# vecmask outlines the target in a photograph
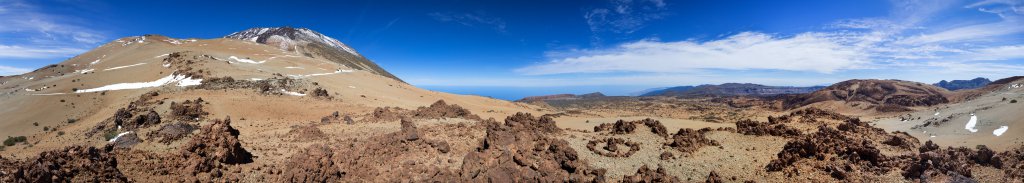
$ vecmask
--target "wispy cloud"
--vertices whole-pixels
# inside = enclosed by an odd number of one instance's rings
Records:
[[[685,41],[667,42],[648,40],[627,43],[614,48],[595,50],[577,50],[556,55],[577,55],[563,58],[555,58],[545,63],[515,70],[523,74],[536,75],[574,73],[595,73],[621,71],[626,72],[658,72],[669,73],[697,69],[771,69],[797,71],[808,71],[828,73],[841,69],[853,68],[865,63],[867,59],[855,48],[847,47],[822,34],[808,33],[784,38],[756,32],[745,32],[724,39],[706,42]]]
[[[434,12],[434,13],[427,14],[432,18],[438,21],[443,22],[451,22],[460,24],[465,26],[474,27],[487,27],[503,33],[506,32],[507,25],[505,21],[500,18],[490,16],[482,12],[466,13],[440,12]]]
[[[697,71],[722,70],[726,72],[753,70],[765,72],[814,73],[820,76],[828,76],[835,73],[874,71],[890,72],[894,70],[918,70],[924,73],[950,70],[995,72],[1001,74],[1019,74],[1022,67],[1020,59],[1024,59],[1024,45],[1019,42],[1024,30],[1020,0],[1007,0],[985,1],[964,6],[956,6],[954,1],[910,1],[895,1],[891,16],[861,19],[841,20],[825,26],[823,30],[784,35],[760,32],[744,32],[714,40],[702,41],[663,41],[648,39],[623,43],[609,48],[565,50],[553,50],[546,54],[545,60],[539,63],[515,69],[517,73],[533,76],[571,74],[616,73],[640,76],[655,74],[677,74]],[[978,11],[981,15],[991,13],[994,18],[934,20],[935,15],[953,8],[965,8]],[[599,14],[610,14],[618,11],[611,9],[593,11]],[[638,20],[631,23],[618,23],[623,27],[636,27]]]
[[[606,7],[600,7],[587,10],[583,16],[591,31],[595,33],[601,33],[606,32],[628,34],[638,31],[642,28],[650,21],[660,19],[665,16],[666,4],[661,0],[610,0]]]
[[[0,76],[11,75],[24,73],[32,71],[29,69],[21,68],[6,66],[0,65]],[[1,12],[4,9],[0,9]]]
[[[78,24],[81,21],[75,21],[76,18],[44,13],[38,7],[26,2],[14,0],[0,3],[0,26],[0,37],[5,37],[0,42],[0,57],[29,58],[52,58],[76,54],[84,51],[105,39],[102,33]]]
[[[72,56],[86,51],[85,49],[69,47],[26,47],[14,45],[0,45],[0,57],[19,58],[51,58]]]

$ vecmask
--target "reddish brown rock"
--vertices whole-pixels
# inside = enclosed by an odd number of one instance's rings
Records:
[[[238,139],[239,131],[230,126],[231,121],[229,117],[222,120],[216,119],[210,124],[202,127],[197,135],[193,137],[191,141],[184,145],[180,151],[181,157],[187,161],[185,169],[192,172],[206,172],[211,170],[215,167],[217,163],[228,164],[241,164],[253,162],[251,153],[244,149]]]
[[[710,139],[707,139],[704,134],[713,130],[709,128],[699,129],[701,130],[695,130],[687,128],[681,128],[677,133],[673,135],[671,141],[667,146],[668,146],[685,153],[691,153],[702,147],[710,145],[711,146],[719,146],[718,142]]]
[[[190,124],[184,123],[178,123],[166,124],[159,129],[148,134],[148,139],[151,140],[158,137],[157,142],[168,144],[172,142],[183,138],[189,135],[196,130],[196,127]]]
[[[594,169],[578,158],[577,154],[566,141],[549,137],[550,134],[561,132],[550,118],[536,118],[526,113],[519,113],[515,115],[507,117],[504,124],[486,120],[487,134],[481,145],[476,152],[471,152],[465,157],[461,172],[461,178],[465,181],[477,182],[486,181],[507,181],[518,182],[527,181],[550,182],[603,182],[605,169]]]
[[[656,170],[649,169],[647,165],[643,165],[637,170],[636,174],[632,175],[628,175],[624,176],[621,182],[630,183],[637,183],[656,182],[677,183],[682,182],[679,178],[675,176],[669,175],[665,169],[659,166]]]
[[[800,130],[792,128],[781,123],[776,124],[764,123],[747,119],[745,120],[741,120],[735,123],[737,132],[746,135],[750,135],[763,136],[767,135],[774,136],[784,136],[789,137],[798,136],[802,134]],[[769,118],[771,122],[772,118]]]
[[[439,100],[427,107],[420,107],[413,112],[412,116],[415,118],[438,119],[441,118],[455,118],[472,119],[478,120],[482,119],[478,116],[473,114],[468,110],[461,107],[455,104],[448,105],[444,100]]]
[[[5,159],[0,156],[0,182],[126,182],[129,180],[119,171],[117,160],[108,151],[92,147],[72,146],[59,150],[42,152],[39,156],[23,162]]]
[[[589,141],[587,145],[588,149],[593,152],[600,155],[608,157],[628,157],[640,150],[640,144],[635,142],[628,141],[624,139],[618,138],[604,138],[606,139],[601,139]],[[628,149],[621,149],[620,146],[628,147]],[[599,144],[603,145],[603,147],[598,147]]]
[[[334,155],[334,151],[328,146],[321,144],[315,144],[295,154],[288,158],[285,164],[285,168],[279,179],[280,182],[338,182],[342,181],[345,175],[340,169],[339,165],[333,161]]]
[[[209,114],[208,112],[204,111],[203,106],[204,102],[202,98],[199,98],[194,101],[191,100],[187,100],[181,103],[172,102],[170,105],[171,114],[175,119],[189,121],[196,121]]]

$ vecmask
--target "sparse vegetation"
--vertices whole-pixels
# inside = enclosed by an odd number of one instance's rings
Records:
[[[104,136],[104,139],[108,141],[112,139],[117,136],[118,132],[115,130],[109,130],[111,131],[106,131],[103,136]]]
[[[49,131],[49,126],[44,126],[43,130],[45,131]]]
[[[58,136],[61,136],[65,134],[65,132],[63,131],[58,131],[57,135],[58,133]]]
[[[38,122],[33,122],[34,127],[35,126],[39,126]]]
[[[6,146],[12,146],[18,143],[27,141],[27,137],[23,136],[19,136],[15,137],[8,136],[8,138],[2,143]]]
[[[1017,103],[1017,101],[1018,100],[1014,99],[1009,102],[1011,103]]]
[[[77,119],[72,118],[68,118],[70,119],[67,119],[67,123],[69,123],[69,124],[77,122]]]

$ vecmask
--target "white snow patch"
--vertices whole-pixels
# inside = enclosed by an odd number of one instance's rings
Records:
[[[128,83],[121,83],[108,85],[96,88],[80,90],[75,91],[75,93],[97,92],[100,91],[120,90],[131,89],[137,89],[153,87],[158,87],[163,85],[172,83],[177,82],[179,86],[191,86],[201,84],[201,79],[194,79],[181,75],[172,74],[166,77],[159,79],[155,81],[148,82]]]
[[[284,67],[287,69],[304,69],[301,67],[287,66],[289,67]]]
[[[261,64],[265,62],[266,61],[256,61],[248,59],[240,58],[233,56],[231,56],[228,58],[239,62],[245,63],[256,64]]]
[[[348,87],[351,88],[355,89],[357,87],[349,85]]]
[[[330,75],[334,74],[343,73],[353,72],[353,70],[345,70],[339,69],[334,72],[328,73],[319,73],[304,75],[288,75],[289,77],[298,78],[303,78],[317,76]]]
[[[934,112],[934,116],[936,116],[940,114],[940,112],[936,112],[935,114]]]
[[[124,132],[120,133],[116,136],[108,141],[109,143],[113,143],[114,142],[121,137],[130,133],[132,133],[132,131],[127,131],[129,132]]]
[[[23,90],[31,92],[35,91],[37,90],[26,88]]]
[[[264,79],[258,78],[250,78],[250,80],[255,81],[259,81]]]
[[[936,137],[937,136],[933,135],[931,136],[929,137],[932,138]]]
[[[166,68],[171,66],[171,63],[168,62],[168,63],[161,64],[163,65],[161,66]]]
[[[168,39],[163,41],[173,44],[178,45],[182,44],[179,40],[175,39]]]
[[[975,114],[971,114],[971,118],[970,119],[967,123],[965,127],[965,128],[973,133],[979,131],[975,127],[977,123],[977,117]]]
[[[295,96],[305,96],[306,94],[299,93],[297,92],[293,92],[282,89],[280,91],[284,94]]]
[[[993,134],[996,136],[1000,136],[1008,130],[1008,126],[1001,126],[1001,127],[993,131]]]
[[[145,63],[139,63],[135,64],[123,66],[114,67],[105,69],[102,71],[107,71],[121,69],[131,67],[147,64]]]
[[[98,59],[92,62],[90,62],[90,65],[93,65],[98,63],[102,60],[100,59]]]
[[[190,77],[186,77],[188,78],[184,78],[179,81],[178,82],[177,86],[181,87],[190,86],[200,85],[202,81],[202,79],[194,79]]]
[[[156,56],[153,58],[159,58],[170,55],[168,54],[163,54],[161,55]]]
[[[93,69],[90,68],[90,69],[77,70],[76,72],[83,74],[85,73],[92,72],[95,70]]]

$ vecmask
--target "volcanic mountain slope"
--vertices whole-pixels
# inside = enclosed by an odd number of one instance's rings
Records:
[[[530,111],[529,106],[482,97],[457,95],[423,90],[391,78],[360,70],[322,58],[311,58],[272,46],[234,39],[176,39],[155,35],[119,39],[58,64],[51,65],[26,74],[0,78],[0,113],[4,118],[0,124],[0,133],[4,136],[28,136],[31,143],[54,141],[53,148],[70,142],[98,144],[103,138],[86,138],[83,134],[125,108],[131,114],[147,113],[149,109],[140,108],[131,112],[130,107],[143,95],[155,91],[151,99],[161,104],[151,109],[163,117],[171,112],[171,104],[202,98],[208,103],[204,107],[213,117],[236,116],[257,119],[281,121],[296,121],[319,120],[320,116],[342,109],[352,109],[345,114],[355,115],[370,111],[375,107],[390,107],[413,108],[441,100],[461,105],[486,117],[503,117],[516,112]],[[38,145],[32,151],[47,149]]]
[[[934,106],[920,110],[902,113],[892,117],[883,118],[875,123],[887,130],[898,131],[905,131],[920,139],[930,139],[943,146],[967,146],[984,145],[997,150],[1006,150],[1021,146],[1024,142],[1024,112],[1024,77],[1017,76],[999,80],[982,88],[958,91],[953,96],[958,102]]]
[[[362,70],[401,81],[400,79],[358,53],[354,49],[335,39],[309,29],[303,28],[281,27],[271,27],[269,28],[253,28],[233,33],[224,38],[238,39],[275,46],[283,50],[290,51],[306,57],[320,58],[341,64],[353,69]]]
[[[951,102],[952,92],[942,88],[922,83],[897,80],[881,80],[869,79],[867,80],[850,80],[837,83],[812,93],[792,96],[783,102],[784,108],[792,108],[806,106],[811,106],[851,113],[899,112],[910,111],[916,107],[927,107]]]
[[[735,96],[761,96],[787,94],[800,94],[813,92],[825,87],[820,86],[806,87],[774,86],[769,86],[747,83],[724,83],[726,84],[714,85],[686,86],[673,87],[661,90],[651,91],[640,96],[666,96],[689,97],[712,97]]]

